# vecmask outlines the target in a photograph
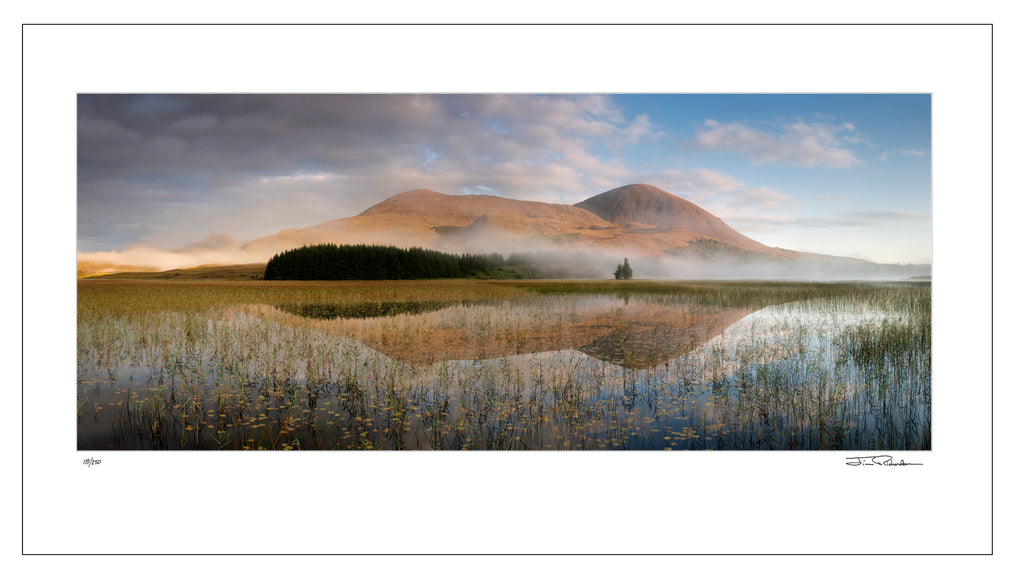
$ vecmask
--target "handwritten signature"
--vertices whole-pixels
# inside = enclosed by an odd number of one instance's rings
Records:
[[[877,465],[884,466],[905,466],[924,465],[921,463],[910,463],[903,460],[894,461],[891,455],[876,455],[872,456],[849,457],[845,459],[850,460],[845,464],[849,466],[873,466]]]
[[[83,465],[90,467],[94,465],[100,465],[102,462],[102,460],[89,457],[91,458],[87,458],[83,461]]]

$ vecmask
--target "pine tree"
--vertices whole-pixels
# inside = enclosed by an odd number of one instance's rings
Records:
[[[622,265],[622,279],[628,280],[633,278],[633,272],[630,266],[627,257],[624,261]]]
[[[624,259],[623,263],[617,265],[614,274],[614,278],[618,280],[625,280],[632,279],[633,275],[633,272],[629,264],[628,259]]]

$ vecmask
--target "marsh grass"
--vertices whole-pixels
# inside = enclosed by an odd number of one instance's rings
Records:
[[[79,449],[696,449],[930,449],[930,285],[926,283],[856,284],[759,283],[543,282],[233,283],[84,281],[79,283],[78,398]],[[332,315],[298,315],[310,308],[325,308]],[[386,316],[360,314],[387,311]]]

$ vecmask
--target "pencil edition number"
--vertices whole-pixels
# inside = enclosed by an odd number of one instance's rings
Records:
[[[91,458],[87,458],[83,461],[83,465],[87,467],[91,467],[95,465],[100,465],[102,462],[102,460],[89,457]]]

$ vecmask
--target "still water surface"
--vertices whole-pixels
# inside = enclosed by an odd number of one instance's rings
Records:
[[[373,311],[336,311],[314,305],[298,309],[263,306],[226,310],[209,315],[205,328],[176,346],[138,335],[130,359],[80,355],[78,387],[78,449],[928,449],[930,445],[930,347],[865,357],[848,336],[914,322],[909,314],[873,303],[802,302],[740,307],[698,306],[662,295],[560,295],[528,300]]]

